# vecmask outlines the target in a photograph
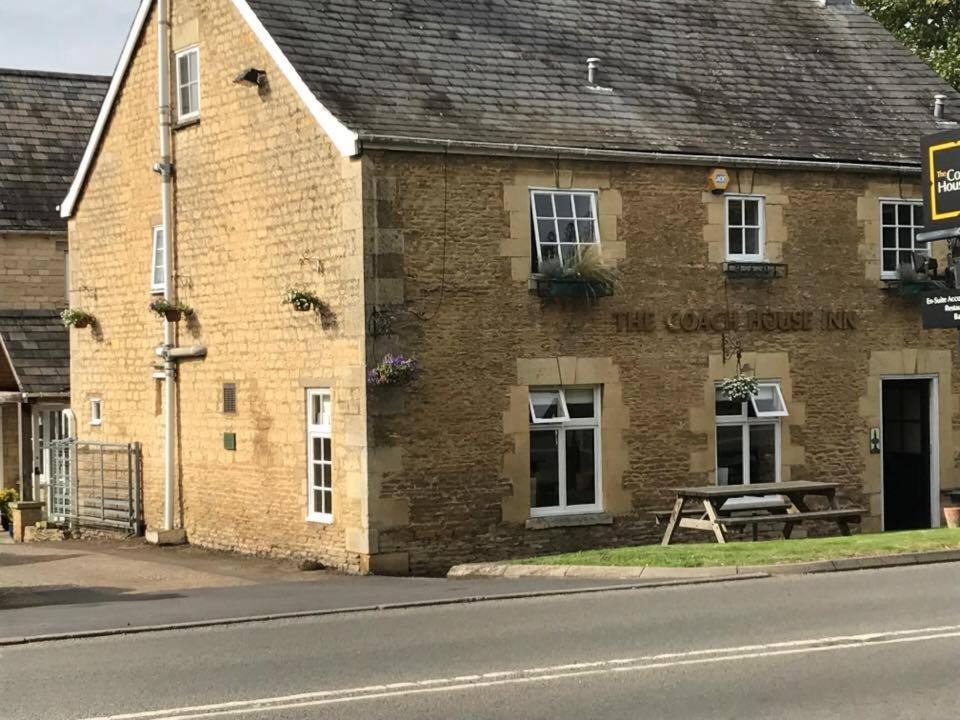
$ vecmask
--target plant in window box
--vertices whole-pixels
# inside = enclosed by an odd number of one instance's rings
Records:
[[[65,327],[74,327],[78,329],[83,329],[96,322],[93,315],[82,310],[69,308],[61,312],[61,319]]]
[[[565,262],[557,258],[548,259],[541,264],[538,282],[538,294],[544,297],[588,297],[592,298],[610,296],[621,284],[619,272],[603,263],[599,251],[594,247],[589,247],[579,257],[575,256]]]
[[[282,304],[291,304],[295,310],[301,312],[306,312],[314,309],[318,310],[323,307],[323,303],[319,297],[313,292],[300,288],[291,288],[286,291],[283,296]]]
[[[378,364],[369,370],[367,378],[368,384],[375,386],[397,386],[406,384],[416,378],[419,374],[420,370],[416,359],[398,355],[386,354]]]
[[[161,298],[153,301],[149,305],[149,310],[158,316],[172,322],[177,322],[184,316],[190,317],[193,313],[193,309],[184,303],[179,302],[173,303],[165,298]]]
[[[746,376],[742,374],[739,374],[734,377],[722,379],[718,386],[721,392],[732,401],[737,402],[746,402],[751,396],[755,396],[759,390],[759,384],[756,378]]]

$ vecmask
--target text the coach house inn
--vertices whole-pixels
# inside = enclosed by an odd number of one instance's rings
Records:
[[[99,332],[71,331],[71,399],[83,439],[142,443],[144,519],[156,538],[259,553],[308,556],[347,570],[431,573],[463,561],[658,539],[651,512],[671,507],[673,487],[804,479],[840,482],[842,502],[868,508],[866,531],[938,525],[941,489],[960,486],[956,469],[960,400],[953,333],[922,330],[912,286],[937,282],[946,260],[913,241],[921,223],[919,137],[947,126],[960,108],[958,95],[851,3],[813,0],[586,0],[494,1],[483,6],[441,1],[143,0],[63,214],[69,218],[72,305],[95,316]],[[749,402],[730,402],[716,384],[737,372],[737,361],[760,385]],[[172,105],[169,127],[158,106],[158,81]]]

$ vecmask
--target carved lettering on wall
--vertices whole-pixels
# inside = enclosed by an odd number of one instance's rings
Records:
[[[661,315],[659,324],[667,330],[674,333],[712,332],[716,333],[741,330],[764,332],[790,332],[815,330],[838,331],[857,330],[858,320],[856,312],[842,309],[819,309],[815,310],[752,310],[745,312],[721,310],[674,310]],[[657,313],[644,311],[614,313],[613,317],[618,332],[652,332],[659,326]]]

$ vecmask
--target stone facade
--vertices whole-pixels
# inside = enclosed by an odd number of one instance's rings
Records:
[[[26,234],[0,233],[0,309],[59,309],[64,308],[66,297],[67,238],[62,234]]]
[[[352,161],[340,157],[240,16],[225,0],[176,0],[172,50],[188,44],[201,47],[201,120],[175,130],[177,294],[197,312],[178,328],[178,345],[205,345],[206,359],[181,363],[178,381],[177,521],[193,543],[254,553],[310,556],[350,571],[437,573],[457,562],[652,540],[660,536],[649,512],[671,507],[671,487],[715,482],[713,384],[733,369],[722,353],[727,341],[738,340],[758,377],[779,381],[791,414],[781,422],[781,479],[838,480],[844,501],[869,506],[868,527],[879,528],[877,461],[868,451],[868,430],[877,424],[877,387],[885,373],[933,372],[938,376],[940,485],[956,486],[957,404],[953,333],[921,331],[917,303],[886,292],[879,279],[878,199],[893,191],[912,198],[917,189],[891,178],[851,173],[741,170],[739,190],[765,194],[769,259],[789,266],[786,278],[736,280],[723,273],[723,198],[706,192],[707,168],[368,150]],[[148,314],[152,226],[159,221],[159,180],[150,169],[157,156],[155,32],[142,36],[70,228],[72,302],[97,316],[97,330],[72,333],[72,405],[83,420],[91,397],[102,398],[102,425],[80,428],[85,438],[142,443],[146,522],[156,524],[162,514],[162,388],[151,375],[162,324]],[[530,521],[528,388],[564,384],[601,386],[602,511],[583,521]],[[532,292],[529,190],[534,187],[596,190],[602,257],[623,273],[623,286],[611,297],[590,301],[546,301]],[[307,522],[305,388],[330,387],[333,398],[334,522]],[[416,355],[424,372],[408,387],[367,389],[364,372],[388,351]],[[280,305],[282,292],[291,285],[312,288],[329,307],[323,317]],[[231,82],[246,67],[265,68],[270,86],[260,90]],[[237,413],[222,413],[222,384],[237,385]],[[236,450],[224,449],[224,433],[236,434]],[[720,333],[731,316],[738,327]]]
[[[183,42],[201,47],[201,119],[174,132],[177,294],[196,314],[178,327],[178,344],[207,346],[206,360],[180,363],[176,517],[193,543],[248,552],[311,556],[337,568],[360,570],[360,553],[348,546],[352,528],[360,528],[365,502],[365,391],[363,361],[362,262],[360,162],[341,159],[232,5],[218,0],[174,2],[174,53]],[[153,378],[154,350],[163,340],[162,322],[149,314],[152,228],[160,216],[159,179],[150,169],[158,156],[155,25],[148,20],[69,231],[72,245],[71,303],[95,314],[97,329],[72,332],[72,403],[81,421],[80,436],[99,440],[143,443],[145,521],[152,526],[162,520],[162,381]],[[335,523],[306,522],[305,389],[322,386],[333,390]],[[309,287],[328,304],[325,317],[280,305],[285,288]],[[240,69],[251,66],[266,69],[270,87],[260,90],[232,82]],[[236,384],[237,413],[223,414],[220,394],[224,383]],[[102,425],[88,427],[90,397],[102,399]],[[224,433],[236,434],[236,451],[224,449]]]

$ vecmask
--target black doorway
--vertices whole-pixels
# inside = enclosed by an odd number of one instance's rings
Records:
[[[884,529],[888,531],[931,528],[931,437],[930,418],[931,380],[884,380],[882,387]]]

